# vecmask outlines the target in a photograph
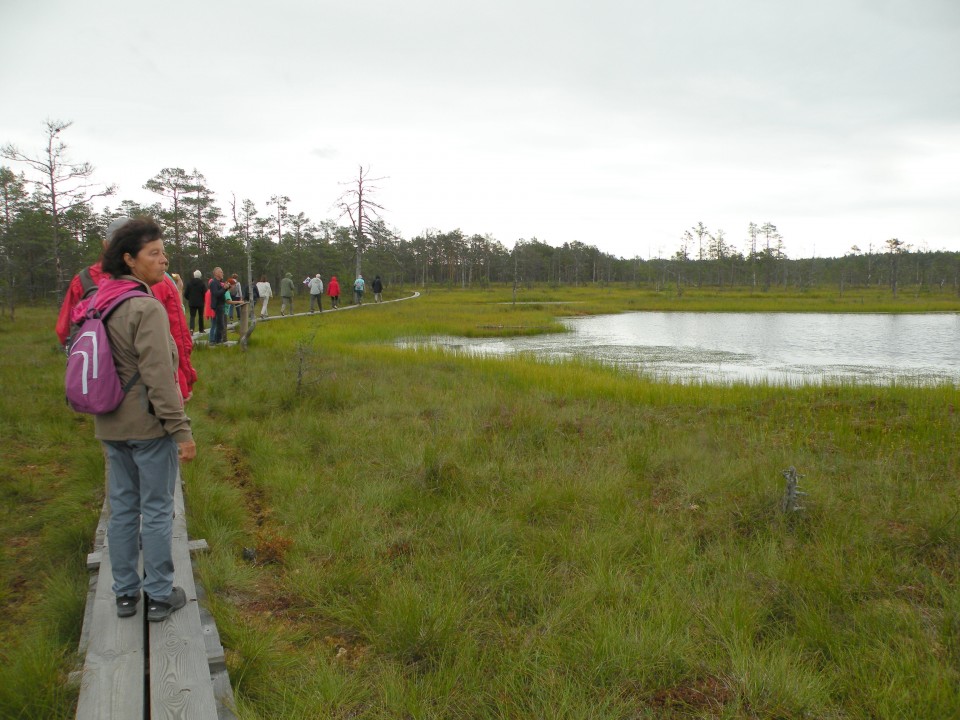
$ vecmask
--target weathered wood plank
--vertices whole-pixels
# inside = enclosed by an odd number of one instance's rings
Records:
[[[214,693],[217,700],[217,716],[218,720],[236,720],[234,698],[227,670],[223,669],[212,673],[212,680],[214,689]]]
[[[91,629],[92,617],[100,566],[101,556],[104,551],[107,529],[110,513],[108,483],[109,485],[109,467],[105,451],[104,450],[105,472],[105,479],[107,486],[105,490],[105,495],[94,538],[94,551],[87,556],[87,568],[90,573],[88,592],[78,651],[78,656],[85,656],[87,649]],[[82,673],[82,669],[76,673],[71,673],[71,675]]]
[[[202,586],[197,585],[197,593],[201,623],[207,655],[208,664],[212,674],[226,668],[225,661],[225,654],[213,616],[204,605],[205,599],[205,594]]]
[[[188,541],[188,548],[191,554],[198,553],[205,553],[209,551],[209,545],[205,539],[198,539]]]
[[[112,591],[112,572],[106,543],[103,550],[90,625],[77,712],[77,720],[132,720],[143,717],[144,707],[144,602],[139,603],[135,617],[117,618],[115,597]]]
[[[83,658],[86,654],[92,629],[93,617],[93,611],[96,604],[95,601],[99,577],[99,572],[94,573],[90,572],[88,579],[88,591],[84,611],[84,615],[78,649],[78,657]],[[77,680],[79,683],[79,676],[82,672],[82,664],[81,669],[77,673]]]
[[[187,597],[187,606],[173,613],[167,620],[159,623],[148,623],[150,668],[150,696],[151,718],[155,720],[170,718],[189,718],[193,720],[217,720],[217,711],[202,630],[188,542],[182,491],[179,478],[176,485],[173,533],[173,558],[175,570],[174,584],[183,588]]]

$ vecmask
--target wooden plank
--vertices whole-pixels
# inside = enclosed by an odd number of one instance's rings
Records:
[[[77,655],[84,658],[87,650],[91,628],[93,611],[101,559],[104,548],[110,511],[109,500],[109,465],[105,449],[103,449],[106,487],[104,500],[95,533],[94,544],[94,551],[87,556],[87,568],[90,573],[87,598]],[[82,673],[82,668],[70,675],[76,675],[78,679]]]
[[[103,549],[82,676],[77,713],[77,720],[132,720],[143,717],[144,707],[144,602],[139,602],[135,617],[117,618],[115,597],[112,591],[112,571],[107,547],[109,542],[107,537]]]
[[[174,584],[183,588],[187,597],[187,605],[160,623],[148,623],[150,671],[150,698],[151,718],[155,720],[170,718],[189,718],[193,720],[217,720],[217,710],[203,636],[188,543],[181,484],[178,477],[175,496],[175,514],[173,528],[173,558],[175,570]]]
[[[212,680],[214,689],[214,693],[217,701],[217,716],[218,720],[236,720],[234,697],[227,670],[223,669],[212,673]]]
[[[94,573],[90,572],[88,580],[88,590],[84,613],[80,639],[78,647],[78,657],[82,658],[85,657],[89,643],[89,638],[92,630],[93,614],[99,577],[99,572]],[[82,663],[80,669],[77,673],[79,683],[79,677],[82,673]]]
[[[190,540],[188,543],[188,548],[191,554],[198,553],[204,553],[209,551],[209,545],[205,539],[200,539],[196,540]]]
[[[210,668],[211,674],[226,669],[225,654],[213,616],[204,605],[205,599],[205,594],[202,586],[197,585],[197,593],[201,623],[207,655],[208,664]]]

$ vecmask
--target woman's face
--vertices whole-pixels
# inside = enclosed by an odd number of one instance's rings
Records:
[[[130,268],[130,274],[145,282],[149,286],[153,286],[162,280],[168,264],[167,258],[164,252],[164,247],[161,239],[157,239],[144,244],[135,258],[128,253],[123,257]]]

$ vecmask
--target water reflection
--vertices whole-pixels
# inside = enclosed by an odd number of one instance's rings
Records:
[[[918,315],[858,314],[637,312],[623,314],[563,319],[570,332],[562,334],[505,338],[437,337],[400,341],[404,347],[436,346],[479,355],[527,353],[554,360],[582,357],[633,368],[651,377],[678,382],[729,382],[736,381],[796,384],[842,380],[873,384],[888,384],[892,382],[928,384],[960,381],[960,315],[939,313]]]

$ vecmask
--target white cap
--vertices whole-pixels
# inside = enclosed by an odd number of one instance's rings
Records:
[[[105,240],[108,243],[112,241],[114,235],[117,231],[131,220],[129,217],[123,216],[115,219],[109,224],[106,231]]]

